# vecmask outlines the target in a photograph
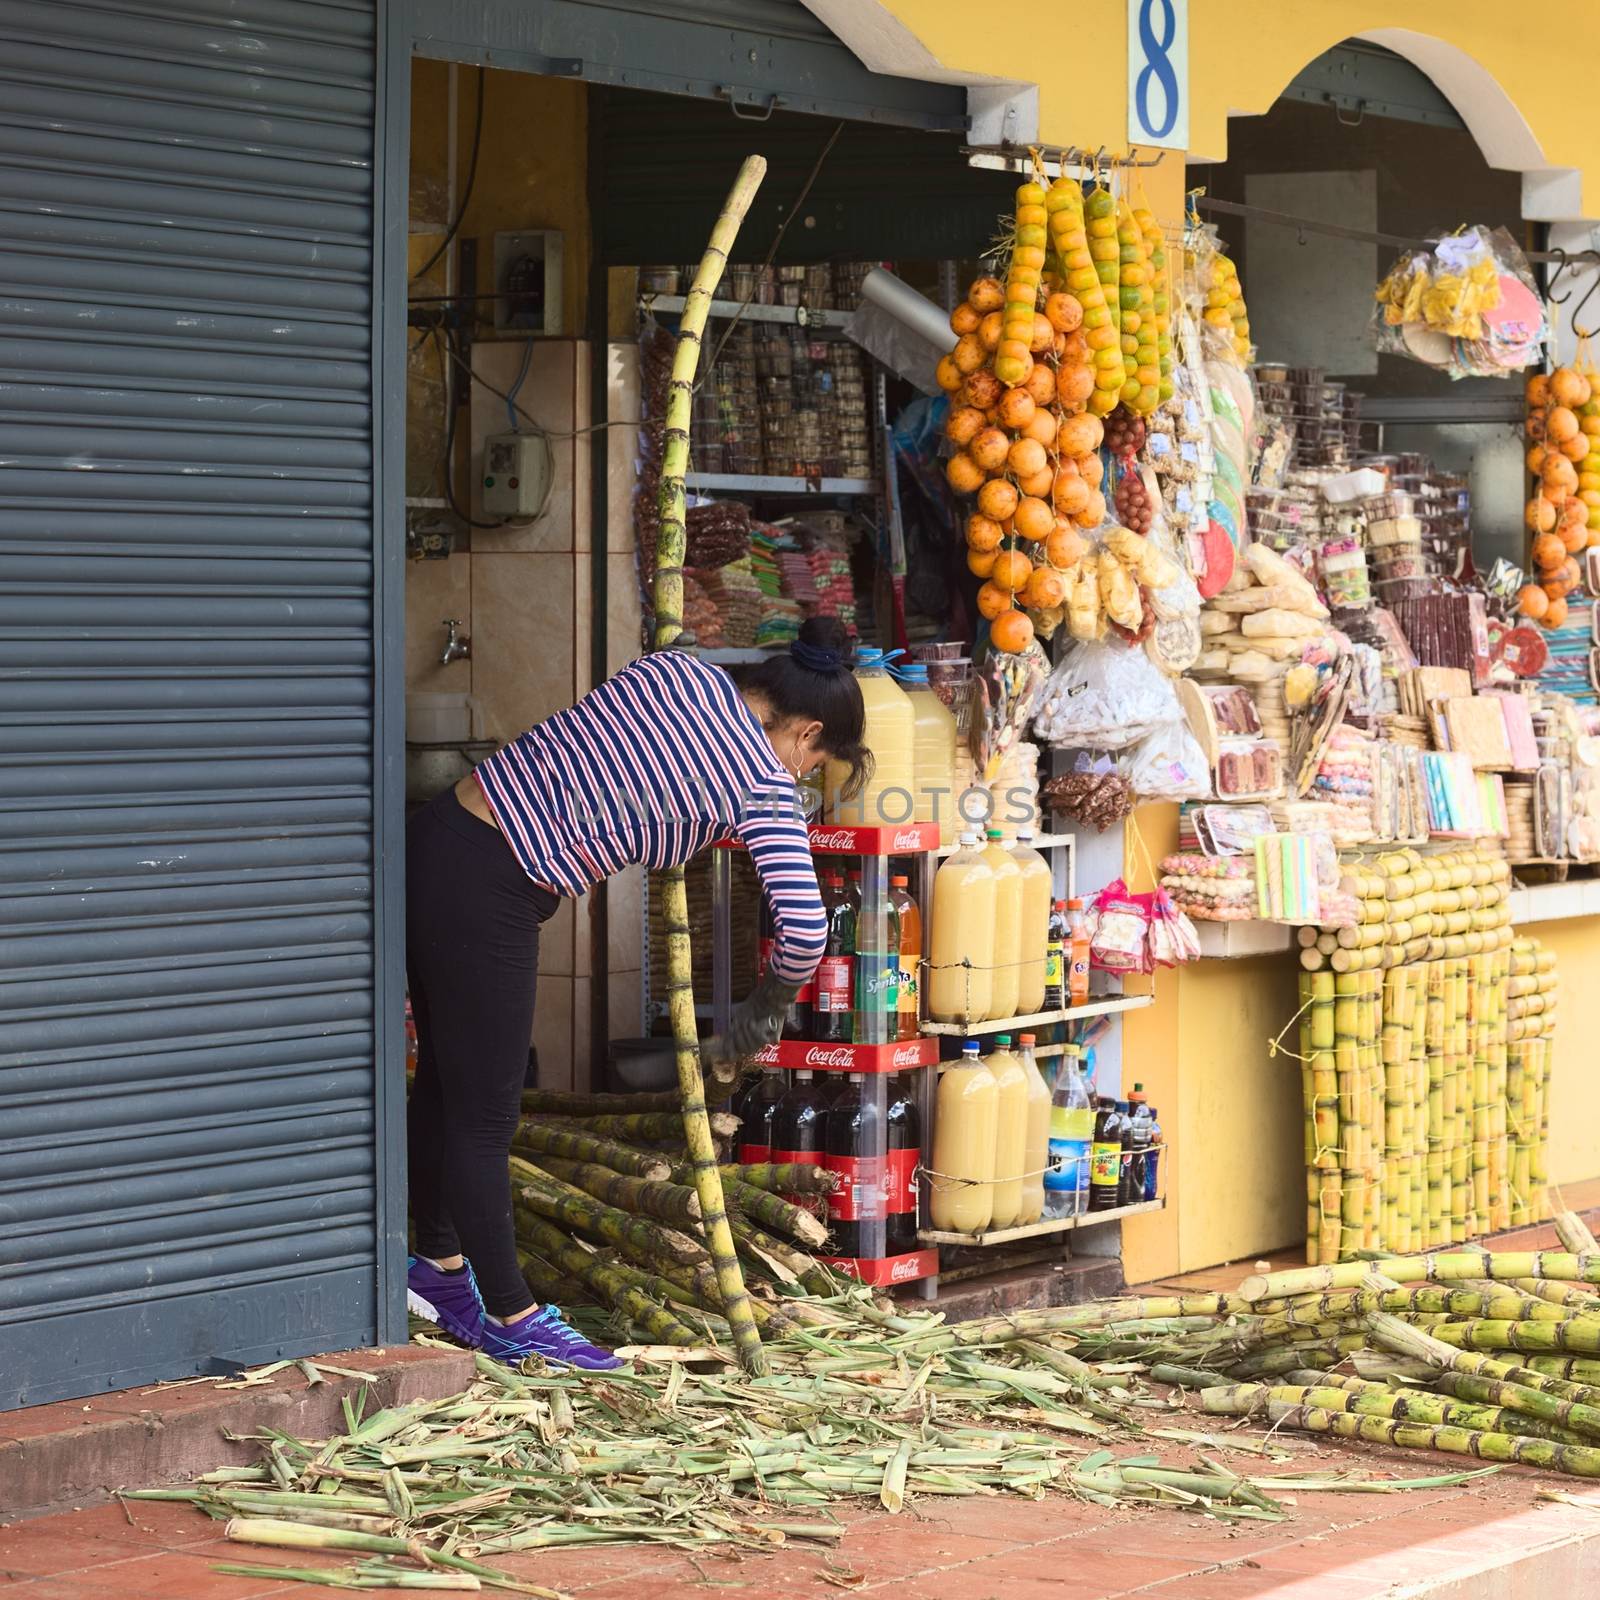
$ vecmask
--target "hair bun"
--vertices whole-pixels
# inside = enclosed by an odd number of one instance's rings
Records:
[[[797,638],[790,646],[790,655],[802,667],[817,673],[837,673],[843,666],[843,659],[837,650],[805,641]]]

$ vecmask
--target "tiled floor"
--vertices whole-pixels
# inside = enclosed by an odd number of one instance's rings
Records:
[[[688,1596],[823,1596],[839,1591],[893,1594],[896,1600],[1102,1600],[1137,1595],[1153,1600],[1397,1600],[1447,1583],[1451,1600],[1480,1594],[1489,1600],[1521,1593],[1503,1563],[1570,1572],[1569,1593],[1600,1592],[1600,1490],[1513,1469],[1455,1489],[1364,1495],[1303,1495],[1286,1522],[1226,1524],[1182,1510],[1106,1511],[1059,1496],[1038,1502],[1004,1499],[923,1501],[902,1515],[846,1513],[847,1535],[836,1548],[794,1544],[772,1555],[735,1557],[628,1547],[501,1560],[505,1568],[526,1580],[591,1600],[681,1600]],[[338,1566],[341,1557],[229,1544],[218,1525],[183,1505],[134,1501],[0,1527],[0,1595],[25,1600],[157,1600],[291,1600],[346,1592],[315,1585],[217,1574],[218,1561],[270,1566]],[[1350,1476],[1423,1475],[1442,1469],[1439,1458],[1292,1440],[1297,1462],[1278,1471],[1347,1471]],[[1541,1503],[1540,1492],[1555,1486],[1572,1494],[1568,1500]]]
[[[1296,1496],[1285,1522],[1225,1522],[1177,1509],[1108,1511],[1059,1495],[1037,1502],[1006,1498],[922,1500],[897,1517],[859,1509],[842,1512],[846,1535],[836,1547],[794,1543],[771,1554],[755,1556],[626,1547],[499,1560],[516,1577],[588,1600],[732,1600],[778,1593],[801,1600],[849,1591],[912,1600],[1309,1600],[1548,1600],[1553,1592],[1579,1599],[1600,1593],[1600,1492],[1582,1481],[1511,1468],[1460,1487],[1379,1494],[1319,1493]],[[185,1505],[143,1501],[101,1506],[0,1527],[0,1600],[292,1600],[312,1600],[349,1592],[310,1584],[217,1574],[223,1561],[269,1567],[337,1567],[342,1557],[229,1543],[220,1525]],[[1421,1477],[1475,1464],[1453,1458],[1282,1435],[1278,1441],[1295,1459],[1281,1466],[1232,1452],[1227,1464],[1254,1475],[1342,1474],[1353,1479]],[[1239,1263],[1171,1281],[1183,1289],[1231,1289],[1255,1264]],[[1550,1248],[1554,1231],[1541,1227],[1494,1241],[1499,1248]],[[1561,1197],[1576,1210],[1600,1205],[1600,1185],[1586,1185]]]

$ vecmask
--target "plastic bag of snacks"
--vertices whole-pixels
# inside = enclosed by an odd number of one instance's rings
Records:
[[[1095,641],[1079,643],[1067,652],[1047,682],[1035,722],[1036,733],[1045,743],[1060,748],[1083,748],[1110,751],[1124,750],[1142,739],[1157,726],[1182,716],[1172,683],[1154,666],[1145,651],[1116,643]]]
[[[1141,802],[1181,801],[1208,797],[1210,791],[1210,770],[1204,753],[1185,719],[1180,717],[1173,721],[1161,724],[1121,757],[1118,767]]]
[[[1132,893],[1122,878],[1111,880],[1091,901],[1091,963],[1094,968],[1118,973],[1144,973],[1150,971],[1148,945],[1150,906],[1147,897]]]
[[[1197,933],[1191,920],[1175,903],[1164,887],[1158,887],[1150,898],[1151,912],[1148,942],[1149,968],[1172,967],[1200,958],[1201,950]]]

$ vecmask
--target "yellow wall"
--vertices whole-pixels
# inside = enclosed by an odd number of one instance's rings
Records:
[[[1570,921],[1535,924],[1526,929],[1556,954],[1560,984],[1550,1104],[1549,1173],[1553,1184],[1571,1183],[1600,1176],[1600,1073],[1596,1067],[1596,1040],[1600,1040],[1600,983],[1594,980],[1600,965],[1600,918],[1584,918]]]
[[[1453,100],[1497,166],[1587,169],[1581,207],[1548,214],[1594,216],[1600,209],[1600,137],[1583,93],[1551,93],[1548,44],[1535,28],[1515,40],[1502,0],[1283,0],[1189,0],[1190,151],[1196,159],[1225,160],[1229,115],[1264,113],[1301,68],[1331,46],[1370,31],[1430,72]],[[825,10],[831,23],[879,69],[928,76],[939,70],[959,82],[990,79],[1039,85],[1040,138],[1050,143],[1122,146],[1127,140],[1127,0],[1084,0],[1055,18],[1059,47],[1042,49],[1033,30],[976,25],[967,0],[854,0]]]

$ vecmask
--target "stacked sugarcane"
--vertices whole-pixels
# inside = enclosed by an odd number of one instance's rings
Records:
[[[613,1335],[653,1344],[689,1346],[730,1339],[693,1172],[689,1164],[675,1095],[586,1095],[528,1091],[510,1162],[514,1213],[525,1278],[538,1298],[565,1306],[592,1301],[615,1318]],[[745,1273],[753,1318],[765,1335],[819,1315],[794,1289],[831,1297],[839,1286],[809,1252],[826,1244],[825,1205],[835,1177],[820,1167],[793,1165],[739,1165],[721,1161],[717,1168],[731,1237]],[[707,1123],[720,1152],[739,1124],[727,1111],[711,1111]]]
[[[1202,1409],[1345,1439],[1426,1448],[1600,1478],[1600,1252],[1582,1221],[1567,1213],[1557,1225],[1562,1238],[1586,1246],[1580,1253],[1465,1250],[1354,1261],[1248,1278],[1234,1295],[1187,1297],[1143,1304],[1145,1316],[1175,1318],[1185,1329],[1139,1347],[1078,1339],[1078,1357],[1148,1358],[1151,1377],[1198,1390]]]
[[[1508,1048],[1506,1078],[1507,1123],[1511,1138],[1511,1220],[1519,1226],[1548,1215],[1547,1183],[1548,1107],[1558,980],[1554,954],[1529,937],[1519,936],[1512,945],[1507,1003]]]
[[[1351,923],[1301,929],[1301,1053],[1307,1177],[1307,1258],[1313,1265],[1348,1258],[1359,1252],[1431,1249],[1544,1215],[1540,1121],[1549,1060],[1546,1019],[1553,1010],[1554,965],[1514,951],[1508,904],[1509,867],[1486,846],[1423,857],[1411,849],[1386,855],[1345,875],[1341,890],[1358,911]],[[1526,1169],[1519,1188],[1515,1167],[1520,1155]],[[1512,980],[1518,961],[1528,970]],[[1530,1046],[1518,1054],[1513,1037]]]

